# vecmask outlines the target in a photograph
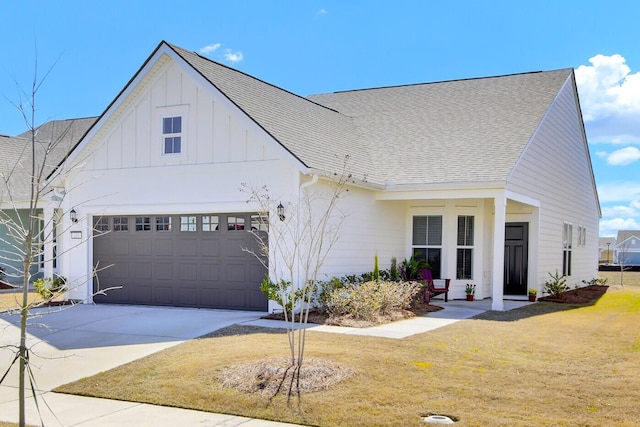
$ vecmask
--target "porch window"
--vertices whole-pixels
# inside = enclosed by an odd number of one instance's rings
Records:
[[[563,269],[562,274],[566,276],[571,276],[571,266],[572,244],[572,224],[565,222],[563,228]]]
[[[441,279],[441,273],[442,236],[442,216],[413,216],[412,253],[418,257],[425,260],[430,264],[432,273],[434,279]]]
[[[457,260],[456,277],[458,280],[463,279],[472,279],[473,252],[474,240],[474,216],[458,216],[457,245]]]

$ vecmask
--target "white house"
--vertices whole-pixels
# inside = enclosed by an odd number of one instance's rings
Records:
[[[302,97],[163,41],[82,138],[49,180],[65,196],[59,211],[77,213],[77,223],[64,213],[59,223],[57,271],[79,285],[69,296],[89,302],[95,290],[111,286],[124,286],[94,298],[96,302],[132,303],[260,310],[274,309],[257,288],[266,271],[258,261],[240,248],[256,244],[248,230],[258,217],[240,188],[241,183],[264,186],[288,208],[287,201],[297,200],[302,188],[323,188],[347,155],[354,181],[340,208],[348,213],[338,242],[323,265],[326,276],[372,271],[375,253],[385,268],[393,256],[401,260],[416,252],[430,261],[435,278],[451,278],[452,298],[463,298],[465,283],[477,284],[476,298],[492,298],[493,309],[502,310],[504,298],[525,298],[529,288],[540,289],[550,272],[566,273],[575,284],[597,276],[599,203],[572,69],[351,91]],[[92,282],[92,267],[111,265]]]

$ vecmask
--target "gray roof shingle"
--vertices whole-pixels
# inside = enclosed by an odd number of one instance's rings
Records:
[[[48,122],[35,129],[35,138],[36,168],[43,166],[42,180],[48,176],[95,122],[97,117],[76,119],[58,120]],[[0,163],[0,201],[8,203],[9,191],[4,180],[8,180],[11,191],[10,195],[16,201],[29,201],[31,188],[31,161],[32,157],[31,140],[31,132],[27,131],[15,137],[0,136],[0,146],[3,154]]]
[[[304,98],[245,74],[173,45],[168,45],[179,55],[307,167],[332,173],[336,171],[345,155],[350,155],[350,167],[357,177],[366,176],[369,182],[380,184],[387,182],[411,185],[482,182],[505,182],[507,178],[558,92],[573,70],[567,69],[493,77],[358,90],[315,95]]]

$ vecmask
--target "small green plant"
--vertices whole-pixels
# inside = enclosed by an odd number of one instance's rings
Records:
[[[532,288],[528,290],[528,295],[531,296],[536,296],[537,294],[537,289],[534,289]]]
[[[380,275],[379,264],[378,255],[376,254],[374,258],[374,262],[373,279],[374,282],[379,283],[380,281]]]
[[[586,286],[598,285],[602,286],[606,286],[609,279],[605,278],[592,278],[592,279],[588,281],[586,280],[582,280],[582,283]]]
[[[545,282],[544,287],[544,292],[548,294],[553,298],[557,298],[560,294],[569,290],[570,289],[566,282],[566,276],[562,275],[556,270],[555,274],[548,273],[551,278]]]
[[[35,290],[39,293],[44,300],[49,300],[57,296],[65,290],[67,281],[63,276],[58,276],[53,279],[51,278],[40,278],[34,281],[34,286]]]
[[[431,267],[426,261],[418,257],[418,253],[414,253],[408,260],[406,258],[400,265],[400,275],[402,280],[407,281],[416,280],[420,280],[420,276],[421,270],[425,269],[430,269]]]
[[[465,289],[465,294],[468,295],[475,295],[476,285],[471,283],[467,283]]]
[[[389,280],[394,281],[399,281],[400,277],[400,274],[397,265],[397,261],[396,257],[392,257],[391,260],[391,265],[389,271]]]
[[[270,277],[266,276],[261,283],[260,289],[269,300],[273,300],[289,313],[293,313],[296,303],[302,298],[304,290],[302,289],[293,290],[291,281],[280,280],[279,282],[273,282]]]
[[[318,282],[318,283],[314,290],[313,298],[314,304],[316,309],[323,313],[327,313],[331,294],[336,290],[345,288],[346,285],[344,280],[336,277],[332,277],[329,281]]]

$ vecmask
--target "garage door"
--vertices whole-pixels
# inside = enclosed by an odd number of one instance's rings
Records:
[[[210,214],[115,216],[95,218],[93,238],[94,262],[99,269],[106,267],[94,281],[94,292],[111,287],[121,287],[109,291],[104,295],[95,295],[94,302],[101,303],[141,304],[266,311],[268,301],[258,288],[267,270],[254,255],[243,250],[245,248],[258,252],[258,246],[255,236],[247,230],[251,230],[266,233],[264,221],[256,213]]]

